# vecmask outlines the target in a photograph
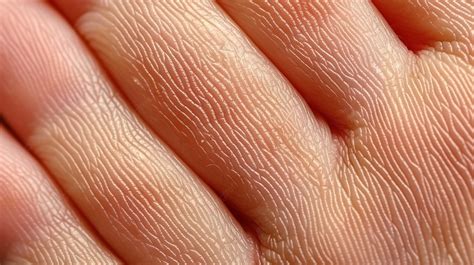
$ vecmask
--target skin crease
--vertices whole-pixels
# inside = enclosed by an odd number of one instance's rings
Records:
[[[434,41],[437,35],[431,34],[431,42],[422,43],[434,46],[415,55],[407,51],[400,55],[406,57],[403,64],[384,64],[382,82],[364,82],[376,86],[369,89],[379,91],[376,98],[368,96],[361,112],[351,117],[362,127],[345,131],[350,135],[345,140],[349,150],[342,157],[346,166],[338,176],[351,198],[357,215],[349,221],[351,231],[371,230],[382,239],[373,241],[372,250],[360,246],[351,248],[359,254],[340,261],[344,263],[357,260],[362,264],[364,259],[381,261],[395,258],[405,264],[419,263],[434,264],[468,264],[473,260],[472,203],[472,197],[473,131],[469,117],[472,113],[472,85],[474,81],[472,62],[473,47],[463,34],[467,32],[466,24],[453,23],[454,28],[448,28],[442,17],[429,19],[439,26],[443,34],[438,35],[445,37],[450,31],[452,42]],[[331,75],[331,67],[319,68],[317,54],[302,56],[309,45],[324,45],[324,36],[307,34],[293,36],[305,26],[308,32],[326,31],[327,22],[322,22],[320,16],[311,17],[310,13],[330,14],[336,18],[338,12],[345,13],[349,11],[343,8],[351,3],[360,7],[362,3],[346,2],[324,8],[331,10],[326,13],[323,8],[304,6],[300,9],[293,8],[284,1],[273,1],[271,5],[262,1],[222,1],[222,5],[241,27],[272,60],[288,78],[299,77],[300,72],[318,71],[315,75]],[[295,83],[300,90],[313,89],[319,85],[319,79],[305,79],[306,83]],[[455,16],[461,9],[445,5],[450,18],[466,19],[462,14]],[[414,1],[394,1],[383,10],[389,10],[397,4],[406,8],[415,5]],[[352,69],[348,59],[338,63],[348,72],[361,71]],[[292,21],[285,27],[275,28],[269,21]],[[428,32],[429,28],[416,28],[416,22],[410,30]],[[331,26],[327,28],[334,36],[338,33],[337,28]],[[426,5],[414,10],[425,10],[434,7]],[[446,211],[445,204],[451,205],[450,213]],[[314,46],[311,50],[325,49]],[[361,78],[371,77],[362,73]],[[378,0],[379,7],[385,5]],[[320,109],[325,113],[332,110]],[[367,43],[373,49],[373,42]],[[289,56],[283,52],[290,50]],[[431,15],[437,16],[438,10]],[[358,88],[351,85],[348,89]],[[390,23],[398,23],[392,19]]]
[[[328,202],[335,207],[339,192],[324,192],[323,188],[336,191],[338,183],[332,181],[330,170],[337,147],[332,144],[328,127],[318,119],[314,119],[302,100],[269,62],[245,40],[236,27],[210,1],[200,1],[184,4],[179,2],[161,1],[154,2],[148,1],[108,1],[98,4],[80,19],[79,27],[102,58],[137,110],[161,138],[168,144],[232,207],[247,219],[259,245],[262,262],[300,262],[312,256],[317,257],[316,248],[318,230],[329,225],[330,219],[320,219],[316,213]],[[103,43],[111,44],[116,49],[111,49]],[[198,22],[197,17],[207,18]],[[306,262],[315,263],[312,258]],[[124,25],[120,21],[130,21]],[[128,45],[133,41],[138,45]],[[304,237],[308,240],[297,240]]]
[[[5,187],[0,194],[0,259],[1,265],[22,264],[49,264],[53,265],[70,264],[120,264],[103,246],[101,242],[91,234],[88,228],[78,216],[72,211],[70,206],[54,187],[46,173],[41,167],[7,132],[4,127],[0,126],[0,177],[0,186]]]
[[[48,169],[55,179],[121,260],[128,264],[195,263],[212,264],[221,262],[241,264],[250,262],[254,253],[252,244],[228,211],[209,189],[158,140],[147,129],[113,90],[111,85],[65,22],[51,8],[43,3],[25,3],[19,8],[8,3],[0,6],[1,29],[4,39],[0,41],[3,58],[8,66],[0,91],[1,110],[10,126],[15,128],[18,135]],[[41,27],[31,34],[26,34],[36,27]]]
[[[281,0],[157,1],[99,1],[57,0],[56,4],[91,48],[131,107],[112,91],[112,84],[98,68],[87,52],[60,19],[45,5],[41,4],[41,17],[26,11],[26,22],[14,16],[0,16],[0,42],[0,67],[0,111],[12,128],[63,186],[68,194],[118,256],[128,263],[185,262],[301,264],[470,264],[474,262],[473,201],[474,130],[472,126],[474,72],[472,34],[473,17],[466,12],[473,4],[467,1],[415,1],[407,0],[381,1],[300,1],[296,4]],[[152,251],[163,245],[156,234],[148,234],[156,227],[166,227],[182,237],[165,239],[165,246],[178,246],[178,251]],[[12,220],[0,216],[0,236],[16,243],[18,234],[7,232]],[[49,29],[31,21],[50,21],[63,38],[54,38]],[[162,168],[179,173],[163,174],[153,166],[154,162],[168,164]],[[63,62],[70,62],[82,71],[66,71]],[[194,234],[187,234],[178,228],[199,227]],[[192,253],[186,252],[189,238],[195,239]],[[85,88],[79,85],[93,78],[96,85]],[[9,31],[1,27],[6,20],[8,25],[20,25]],[[172,199],[175,192],[190,200]],[[21,32],[35,32],[29,41]],[[175,205],[162,212],[156,206]],[[25,203],[20,209],[35,214]],[[56,72],[38,66],[56,66]],[[215,190],[216,197],[198,177]],[[167,193],[172,203],[161,202]],[[42,33],[51,37],[39,42]],[[106,216],[120,220],[111,224]],[[181,164],[182,159],[197,175]],[[226,207],[232,209],[238,224]],[[85,194],[92,202],[79,198]],[[161,147],[161,140],[171,148]],[[253,243],[259,252],[254,254]]]
[[[382,240],[375,247],[379,251],[375,255],[360,247],[354,249],[358,254],[349,259],[363,261],[365,253],[371,260],[379,258],[381,262],[391,256],[407,264],[420,262],[429,264],[468,263],[472,258],[472,216],[465,209],[472,209],[472,178],[473,130],[468,126],[472,108],[472,95],[469,91],[474,81],[472,62],[473,45],[465,37],[466,28],[451,29],[453,42],[432,42],[433,48],[421,51],[416,56],[409,52],[405,52],[404,66],[385,63],[379,68],[385,70],[383,82],[364,82],[375,85],[371,90],[382,91],[365,106],[361,115],[353,115],[352,119],[357,118],[356,124],[365,124],[360,129],[348,131],[351,137],[345,139],[350,151],[342,157],[348,166],[340,174],[340,179],[355,203],[354,208],[365,209],[353,220],[351,229],[357,231],[373,229],[373,233],[381,236]],[[300,77],[299,72],[317,71],[313,76],[331,74],[331,68],[318,68],[316,55],[301,56],[311,43],[318,46],[322,41],[320,35],[291,35],[300,30],[300,25],[325,29],[326,24],[315,18],[304,15],[323,10],[293,9],[285,0],[271,6],[263,1],[220,1],[226,10],[272,60],[291,79]],[[287,28],[277,32],[268,21],[293,21]],[[317,80],[296,84],[302,90],[319,85]],[[348,63],[352,58],[339,62],[349,71],[356,71]],[[332,12],[336,13],[344,4],[332,6]],[[305,20],[300,23],[285,17],[290,16]],[[430,21],[438,21],[439,26],[447,26],[441,18]],[[282,56],[282,50],[290,51],[290,57]],[[447,13],[459,11],[459,9],[447,9]],[[398,9],[385,8],[395,14]],[[446,204],[451,206],[450,212],[446,212]],[[378,213],[378,216],[371,216],[367,213]],[[358,176],[355,180],[346,176]],[[379,194],[391,194],[381,198]],[[358,218],[363,220],[360,224],[356,223]],[[449,32],[446,27],[440,32]],[[323,48],[313,47],[315,51]],[[461,21],[467,18],[459,16]],[[355,89],[352,85],[346,89]]]
[[[472,17],[472,3],[469,1],[460,1],[440,0],[436,1],[398,0],[389,1],[377,0],[373,0],[374,4],[397,34],[411,50],[419,51],[428,47],[435,47],[437,42],[443,41],[450,42],[456,41],[459,45],[454,49],[450,49],[450,52],[459,56],[464,56],[466,60],[473,56],[472,41],[472,29],[474,26],[474,20]]]

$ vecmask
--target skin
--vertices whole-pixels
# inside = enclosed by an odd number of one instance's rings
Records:
[[[0,198],[0,239],[0,252],[2,264],[120,264],[119,260],[112,255],[104,245],[102,240],[95,236],[83,218],[76,213],[71,203],[57,190],[45,171],[31,155],[27,153],[4,128],[0,126],[0,147],[2,151],[0,155],[0,186],[5,187]]]
[[[0,130],[0,186],[10,188],[0,195],[0,264],[260,264],[470,264],[474,262],[473,197],[474,132],[472,127],[474,62],[472,3],[468,1],[433,0],[347,1],[222,0],[216,1],[113,0],[58,0],[49,2],[4,0],[0,2],[0,113],[16,139],[4,129]]]

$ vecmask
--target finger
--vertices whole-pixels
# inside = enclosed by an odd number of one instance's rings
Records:
[[[329,221],[319,217],[325,207],[323,195],[312,189],[333,189],[335,185],[329,171],[334,167],[335,146],[328,127],[324,122],[315,119],[290,85],[258,51],[248,43],[245,37],[211,1],[88,1],[93,4],[77,22],[78,29],[91,44],[141,115],[169,145],[247,221],[255,232],[260,244],[263,259],[270,262],[315,263],[319,258],[321,231],[330,226]],[[70,1],[57,1],[58,5],[65,7]]]
[[[373,2],[407,46],[411,49],[417,51],[431,47],[433,47],[438,50],[452,52],[462,55],[462,52],[457,53],[457,51],[469,52],[473,56],[474,49],[473,45],[474,11],[474,5],[473,1],[465,0],[454,1],[450,0],[425,0],[421,1],[411,0],[399,0],[387,1],[377,0]]]
[[[190,263],[246,263],[253,258],[252,249],[243,232],[219,200],[147,130],[113,91],[111,85],[72,31],[48,5],[30,2],[19,4],[2,4],[0,11],[2,40],[0,48],[6,66],[0,89],[0,110],[13,128],[48,168],[59,183],[101,235],[122,259],[131,264]]]
[[[368,1],[303,1],[295,4],[290,1],[235,1],[221,0],[222,5],[243,29],[298,87],[316,91],[314,102],[316,106],[337,107],[343,115],[351,114],[349,122],[363,119],[362,127],[345,139],[349,150],[342,160],[348,166],[339,176],[355,211],[338,233],[351,229],[339,242],[338,249],[346,249],[342,261],[333,263],[368,264],[381,264],[391,259],[402,264],[423,263],[432,264],[455,263],[469,263],[470,254],[464,250],[473,245],[466,227],[470,220],[465,210],[472,199],[468,199],[467,181],[470,175],[466,158],[471,157],[466,144],[472,131],[466,128],[469,96],[466,91],[472,78],[472,67],[446,55],[413,57],[405,51]],[[399,19],[415,30],[417,19],[411,20]],[[462,49],[451,46],[450,52],[464,56]],[[381,5],[390,6],[399,1],[376,1]],[[349,102],[347,108],[340,108],[337,102]],[[334,86],[340,94],[331,95]],[[378,83],[373,77],[381,74]],[[405,11],[393,8],[394,13]],[[405,12],[416,12],[413,7]],[[359,115],[352,115],[353,111],[359,111]],[[420,4],[427,1],[412,1]]]
[[[75,214],[71,207],[48,178],[47,174],[35,160],[7,132],[0,124],[0,185],[1,189],[0,196],[0,264],[7,264],[103,264],[116,264],[120,263],[102,244],[90,231],[83,221]]]
[[[382,100],[384,91],[390,88],[389,84],[395,73],[403,71],[407,63],[406,50],[370,3],[366,0],[358,1],[349,0],[343,1],[324,1],[312,0],[294,4],[290,1],[279,0],[265,1],[251,0],[219,0],[218,2],[225,10],[275,64],[301,93],[313,109],[327,118],[341,129],[364,127],[371,115],[377,111],[377,107]]]

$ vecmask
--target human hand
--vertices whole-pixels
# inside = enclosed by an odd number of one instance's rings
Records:
[[[474,77],[472,32],[473,26],[472,2],[447,0],[347,1],[271,1],[245,0],[195,1],[55,0],[53,6],[45,2],[0,0],[0,112],[18,139],[13,139],[4,128],[0,133],[0,256],[6,264],[248,264],[255,263],[296,264],[473,264],[473,146],[472,101]]]

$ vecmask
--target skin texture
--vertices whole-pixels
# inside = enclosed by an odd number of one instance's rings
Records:
[[[96,49],[136,109],[161,138],[167,143],[231,206],[249,220],[264,257],[270,261],[281,260],[273,254],[287,251],[284,258],[293,261],[314,253],[306,251],[315,248],[316,242],[301,243],[295,239],[300,237],[316,238],[318,228],[327,226],[324,220],[317,221],[316,210],[323,207],[318,185],[334,189],[332,181],[328,179],[335,152],[328,127],[319,120],[313,118],[301,99],[276,70],[243,37],[234,25],[210,2],[203,1],[184,4],[179,2],[161,1],[154,2],[146,1],[131,2],[125,1],[112,1],[98,4],[78,22],[78,26]],[[112,44],[116,49],[109,49],[104,43]],[[301,213],[307,213],[307,219],[301,218]],[[195,17],[206,17],[201,21],[196,21]],[[130,46],[132,41],[143,45]],[[187,36],[183,40],[172,36]],[[118,23],[127,20],[127,25]],[[292,241],[297,243],[290,247]]]
[[[469,1],[353,0],[342,1],[226,0],[213,1],[117,0],[55,0],[53,6],[43,2],[23,1],[0,1],[0,114],[37,159],[4,159],[9,165],[5,185],[17,187],[11,164],[34,164],[30,169],[44,186],[55,187],[48,178],[54,179],[91,227],[74,220],[76,232],[66,233],[55,219],[48,224],[59,232],[50,238],[74,238],[65,250],[55,243],[44,247],[20,231],[37,231],[47,223],[14,216],[46,216],[51,212],[75,212],[67,202],[45,196],[56,208],[31,207],[32,193],[28,190],[0,195],[0,257],[13,264],[23,263],[10,257],[47,257],[70,265],[85,260],[89,250],[98,263],[162,264],[470,264],[474,262],[473,199],[474,130],[472,125],[474,74],[472,28],[474,21],[468,10],[474,7]],[[29,155],[3,130],[4,158],[13,145],[25,158]],[[20,251],[21,244],[31,246],[27,252]],[[31,259],[31,263],[44,263],[44,259]]]
[[[444,50],[467,59],[466,55],[472,56],[472,43],[473,39],[472,30],[474,26],[474,20],[472,16],[472,4],[468,1],[459,1],[441,0],[435,1],[397,0],[391,1],[375,0],[373,3],[383,15],[391,27],[410,49],[416,52],[421,51],[429,47],[438,47],[437,50]],[[439,47],[440,42],[457,46],[454,48],[444,47]]]
[[[367,246],[342,245],[343,251],[335,263],[379,259],[380,263],[395,257],[403,263],[461,263],[467,259],[463,256],[465,245],[472,245],[472,224],[458,222],[460,216],[471,219],[465,209],[472,209],[472,141],[473,129],[465,126],[471,123],[469,116],[472,111],[472,96],[467,94],[474,81],[474,70],[467,59],[473,56],[449,52],[467,50],[472,55],[472,44],[466,45],[467,41],[463,33],[468,30],[455,23],[447,25],[437,11],[430,14],[437,17],[431,19],[438,27],[410,28],[412,32],[423,31],[432,36],[430,43],[434,48],[418,52],[417,56],[403,48],[390,32],[383,34],[389,28],[381,24],[378,30],[366,31],[357,18],[348,25],[333,22],[342,20],[343,16],[358,17],[364,23],[369,20],[360,15],[362,9],[375,15],[375,8],[361,1],[342,1],[337,4],[301,5],[294,7],[285,1],[223,1],[222,5],[241,27],[303,93],[317,96],[314,102],[327,117],[333,112],[317,102],[322,99],[330,101],[320,96],[324,89],[329,96],[342,94],[338,101],[347,101],[355,112],[343,128],[344,139],[347,150],[341,157],[343,165],[337,176],[352,205],[345,210],[354,212],[342,228],[345,237],[361,242],[370,242],[372,250]],[[455,6],[445,5],[445,11],[451,19],[466,20]],[[452,42],[447,42],[428,31],[438,28],[443,32],[451,32]],[[329,227],[325,238],[333,238],[333,243],[319,248],[326,249],[341,241]],[[444,209],[446,201],[452,206],[449,213]],[[448,223],[452,224],[451,229],[438,230]],[[393,2],[383,9],[396,10]],[[329,53],[333,49],[329,58],[320,54]],[[376,234],[377,238],[369,239],[370,234]],[[384,35],[393,37],[385,41]],[[426,4],[425,9],[433,8]],[[424,7],[418,6],[418,12]]]
[[[67,193],[75,202],[101,236],[125,262],[138,264],[177,263],[214,263],[226,261],[238,263],[248,263],[253,251],[242,230],[215,196],[164,146],[149,132],[114,91],[108,81],[75,35],[51,8],[43,4],[29,3],[17,8],[4,4],[1,9],[4,26],[2,34],[9,42],[3,42],[4,60],[8,66],[3,85],[0,95],[2,99],[2,110],[12,126],[16,128],[19,135],[44,164]],[[41,25],[41,29],[32,34],[25,34],[36,25]],[[23,74],[15,69],[28,69]]]
[[[109,253],[98,238],[92,235],[89,228],[75,212],[63,196],[56,188],[40,165],[8,133],[5,128],[0,127],[0,186],[4,188],[0,194],[0,239],[0,261],[1,265],[20,264],[119,264],[118,260]]]

